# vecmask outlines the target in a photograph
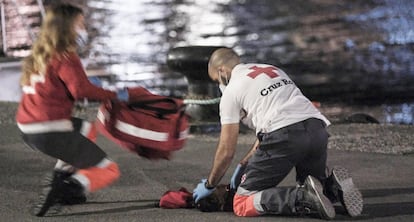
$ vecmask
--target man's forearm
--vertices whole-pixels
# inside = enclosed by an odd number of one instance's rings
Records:
[[[229,124],[227,125],[222,125],[222,128],[219,143],[216,152],[212,169],[208,178],[208,184],[212,186],[218,185],[221,179],[224,175],[231,164],[235,151],[237,144],[237,140],[239,129],[239,124]]]
[[[214,161],[213,167],[208,178],[208,184],[212,186],[217,186],[220,181],[224,175],[231,164],[233,158],[234,152],[225,152],[228,150],[219,150],[216,154]]]

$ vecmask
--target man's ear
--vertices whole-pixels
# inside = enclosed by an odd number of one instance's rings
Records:
[[[216,82],[219,81],[220,77],[218,69],[219,71],[219,68],[217,68],[209,67],[208,72],[210,79]]]
[[[229,69],[226,67],[228,66],[222,65],[218,67],[218,69],[221,73],[225,74],[229,72]]]

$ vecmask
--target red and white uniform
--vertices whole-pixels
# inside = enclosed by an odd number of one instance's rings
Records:
[[[94,128],[93,124],[78,118],[72,118],[72,112],[76,100],[84,99],[85,98],[98,101],[116,99],[116,93],[94,86],[88,79],[77,54],[70,53],[60,58],[54,57],[49,62],[44,73],[31,76],[30,84],[22,87],[23,95],[16,116],[17,124],[22,133],[23,140],[34,149],[39,150],[47,155],[59,159],[54,170],[74,171],[72,177],[83,185],[85,191],[92,192],[107,186],[117,179],[120,175],[119,169],[117,164],[106,157],[106,153],[102,150],[93,142],[94,138]]]
[[[302,184],[307,176],[311,175],[321,180],[326,178],[325,171],[328,134],[325,127],[331,123],[314,106],[310,100],[306,98],[290,78],[280,69],[274,66],[265,64],[238,64],[232,71],[230,81],[224,91],[220,104],[220,116],[222,124],[235,124],[241,121],[256,130],[260,144],[249,160],[234,198],[233,212],[239,216],[257,216],[265,214],[296,214],[297,187],[276,187],[295,166],[298,184]]]
[[[69,131],[73,130],[70,120],[75,101],[80,99],[87,98],[93,100],[106,100],[116,98],[116,93],[96,86],[90,83],[83,68],[79,57],[74,53],[71,53],[59,59],[55,57],[51,59],[45,73],[40,75],[32,75],[30,81],[30,85],[23,86],[23,94],[16,116],[16,120],[20,129],[23,133],[41,133],[57,131]]]
[[[289,77],[280,69],[271,65],[263,64],[240,64],[235,66],[231,74],[231,78],[223,93],[220,104],[220,114],[221,124],[226,124],[239,123],[240,120],[251,128],[256,129],[256,133],[268,133],[284,127],[313,117],[324,121],[328,125],[331,123],[326,119],[302,93]]]

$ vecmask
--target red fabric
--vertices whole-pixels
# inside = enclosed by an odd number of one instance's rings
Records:
[[[86,177],[89,181],[89,187],[87,188],[89,192],[94,192],[98,190],[108,186],[120,177],[120,173],[118,165],[114,162],[112,162],[107,166],[102,168],[98,167],[92,167],[84,169],[79,169],[78,173]]]
[[[97,128],[95,123],[93,122],[89,123],[89,122],[87,123],[92,125],[91,126],[89,131],[88,133],[87,131],[85,136],[90,140],[95,143],[96,143],[97,139]],[[82,124],[85,124],[85,120],[84,123]]]
[[[131,150],[140,149],[141,153],[149,153],[144,149],[152,149],[162,152],[156,152],[157,155],[162,154],[163,156],[170,151],[175,151],[181,149],[185,144],[188,134],[189,128],[188,117],[185,112],[185,106],[182,100],[168,97],[151,94],[145,89],[141,87],[137,87],[128,89],[130,97],[129,103],[119,102],[103,102],[98,112],[99,128],[104,135],[108,135],[110,139]]]
[[[179,191],[168,191],[164,193],[160,200],[159,205],[162,208],[172,209],[181,208],[190,208],[194,207],[192,193],[191,193],[186,189],[182,187]]]
[[[238,216],[245,217],[252,217],[261,215],[257,212],[257,211],[254,206],[254,195],[248,196],[240,195],[236,194],[234,197],[233,208],[234,214]]]
[[[83,68],[77,53],[70,53],[60,59],[56,57],[52,58],[47,66],[45,74],[43,78],[39,75],[31,81],[31,85],[25,86],[25,89],[32,89],[29,91],[24,90],[23,94],[16,116],[16,121],[23,124],[28,123],[56,120],[67,119],[71,118],[75,100],[86,98],[101,101],[117,98],[114,92],[97,87],[90,83]]]
[[[117,144],[121,147],[127,150],[147,159],[153,160],[157,160],[161,159],[170,160],[172,155],[172,151],[162,151],[135,145],[126,141],[120,140],[116,138],[109,132],[108,131],[102,123],[98,120],[95,124],[96,124],[98,131],[104,136]]]

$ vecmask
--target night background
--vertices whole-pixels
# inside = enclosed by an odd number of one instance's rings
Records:
[[[81,1],[72,1],[85,8],[89,37],[88,48],[81,52],[87,69],[91,75],[98,75],[104,83],[104,87],[143,86],[158,94],[180,97],[186,97],[188,81],[181,73],[171,70],[166,64],[168,52],[175,47],[192,46],[222,46],[231,47],[241,54],[243,62],[269,63],[278,66],[287,72],[307,97],[322,104],[321,108],[334,106],[334,114],[338,109],[357,110],[362,109],[382,121],[409,124],[413,124],[414,98],[414,2],[410,0],[342,0],[338,1],[324,0],[294,0],[288,1],[276,0],[192,0],[111,0],[101,1],[95,0]],[[32,42],[36,37],[41,19],[42,6],[46,7],[53,1],[27,0],[2,0],[2,61],[15,61],[27,54]],[[5,77],[7,69],[2,69],[2,73]]]
[[[196,67],[194,72],[184,73],[172,68],[169,62],[171,52],[182,47],[230,47],[240,54],[243,62],[272,64],[282,69],[292,78],[302,91],[332,123],[327,129],[329,136],[327,168],[342,166],[348,168],[364,199],[363,215],[351,219],[337,202],[335,206],[336,221],[373,221],[378,222],[399,221],[410,222],[414,221],[414,27],[414,0],[156,0],[67,0],[81,6],[85,11],[89,39],[88,46],[79,52],[88,75],[98,77],[106,89],[141,86],[157,94],[197,101],[211,101],[220,96],[217,85],[208,80],[206,67]],[[57,0],[0,0],[0,195],[2,202],[0,206],[1,221],[167,221],[171,222],[194,221],[200,222],[223,221],[284,221],[298,222],[321,221],[316,218],[279,215],[256,218],[240,218],[229,212],[203,213],[196,209],[180,209],[168,210],[158,207],[159,199],[166,191],[184,188],[192,191],[200,180],[208,176],[220,136],[217,103],[197,106],[200,110],[212,109],[207,117],[216,117],[215,122],[195,122],[192,115],[189,134],[184,148],[175,152],[171,160],[151,161],[125,149],[100,134],[96,143],[119,165],[122,172],[120,179],[107,189],[89,194],[86,204],[66,206],[56,215],[40,218],[31,216],[30,209],[39,196],[45,174],[53,169],[56,160],[30,148],[24,143],[14,118],[21,93],[19,82],[22,57],[27,56],[39,30],[43,9]],[[233,171],[257,138],[255,132],[241,128],[238,136],[237,151],[222,183],[229,183]],[[95,122],[99,103],[78,101],[73,115]],[[194,62],[185,63],[195,66],[208,57],[199,52],[185,57]],[[279,186],[297,186],[294,169]],[[203,95],[193,93],[207,87],[208,94]],[[187,103],[186,112],[197,105]]]

